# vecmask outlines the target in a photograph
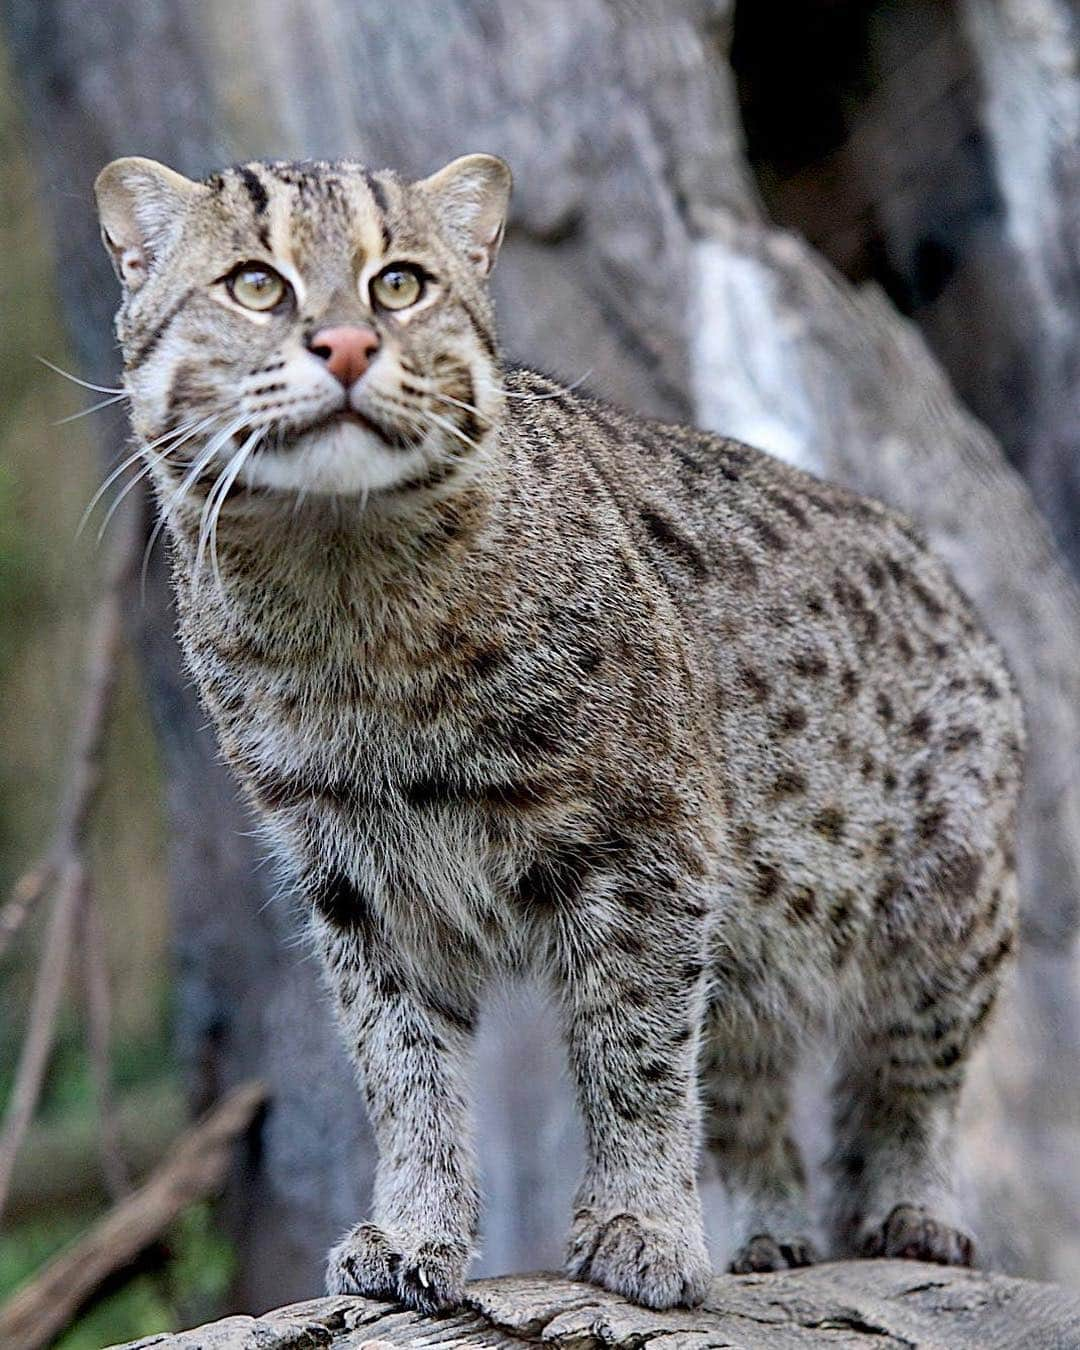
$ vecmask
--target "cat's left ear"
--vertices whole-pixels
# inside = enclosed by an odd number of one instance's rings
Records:
[[[513,177],[508,165],[500,158],[486,154],[472,154],[455,159],[438,172],[416,184],[430,199],[442,223],[479,273],[484,277],[492,270],[503,236]]]
[[[205,187],[152,160],[136,157],[114,160],[102,170],[95,183],[95,192],[104,243],[120,280],[129,291],[136,291],[142,284],[154,259],[175,229],[185,207],[197,196],[206,191]]]

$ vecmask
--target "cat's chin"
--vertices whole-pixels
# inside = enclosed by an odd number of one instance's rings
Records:
[[[252,457],[241,475],[250,487],[308,495],[365,496],[392,488],[414,477],[426,467],[427,459],[422,449],[393,446],[373,427],[357,416],[334,418],[302,432],[281,449],[267,447]]]

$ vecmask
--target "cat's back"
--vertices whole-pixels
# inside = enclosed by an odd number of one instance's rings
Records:
[[[576,508],[599,495],[612,503],[638,549],[652,560],[674,596],[695,607],[703,594],[753,615],[769,617],[774,626],[818,628],[832,619],[860,633],[864,644],[878,637],[890,614],[909,613],[921,623],[972,633],[976,629],[969,603],[909,520],[876,501],[802,471],[746,444],[700,429],[640,417],[574,391],[532,371],[516,370],[508,377],[509,421],[517,453],[537,479],[547,481],[560,518],[574,521]],[[782,619],[775,606],[802,597],[802,613]]]
[[[875,775],[892,782],[890,765],[927,754],[956,762],[980,757],[972,729],[1012,761],[1022,738],[1020,706],[1005,662],[948,571],[906,518],[875,501],[801,471],[744,444],[701,430],[644,419],[567,390],[541,376],[517,371],[512,378],[510,416],[536,477],[551,484],[549,517],[569,546],[591,496],[613,507],[622,536],[618,547],[634,547],[694,638],[727,753],[738,759],[767,747],[770,770],[814,741],[813,756],[857,777],[873,759]]]

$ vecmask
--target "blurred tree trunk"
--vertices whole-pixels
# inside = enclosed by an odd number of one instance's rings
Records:
[[[1075,1110],[1053,1095],[1076,1045],[1074,935],[1080,872],[1080,811],[1075,780],[1080,738],[1080,606],[1041,520],[992,437],[964,409],[925,346],[880,294],[854,290],[803,244],[768,223],[742,151],[742,127],[728,55],[730,0],[651,4],[626,0],[452,0],[387,7],[378,0],[194,0],[188,5],[159,0],[3,0],[8,37],[36,133],[40,183],[56,231],[60,283],[86,376],[108,382],[117,373],[109,319],[116,291],[98,241],[89,187],[99,166],[118,153],[149,154],[195,176],[244,157],[344,156],[418,175],[471,148],[504,154],[518,179],[511,224],[495,283],[507,350],[644,412],[706,422],[890,500],[922,522],[1007,649],[1028,701],[1034,744],[1021,857],[1028,899],[1025,975],[1016,1009],[999,1023],[973,1099],[981,1110],[970,1126],[988,1250],[1026,1273],[1078,1276],[1059,1191],[1037,1151],[1052,1126],[1077,1167]],[[171,887],[180,1041],[196,1103],[253,1074],[268,1080],[273,1098],[259,1152],[234,1190],[230,1221],[242,1239],[239,1302],[260,1308],[317,1291],[324,1247],[364,1209],[372,1166],[368,1134],[316,982],[284,900],[272,901],[239,807],[178,662],[165,577],[155,562],[146,605],[130,607],[164,755],[173,850]],[[493,1016],[483,1028],[478,1076],[488,1200],[485,1270],[520,1269],[556,1263],[579,1149],[548,1013],[519,997],[510,1016]],[[1044,1241],[1036,1246],[1031,1215],[1039,1213]]]

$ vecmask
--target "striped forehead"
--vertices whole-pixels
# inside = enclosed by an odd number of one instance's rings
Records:
[[[346,256],[357,271],[368,262],[382,257],[390,242],[390,187],[375,174],[362,168],[321,163],[254,162],[237,166],[220,177],[230,187],[230,203],[252,229],[261,246],[288,269],[302,274],[325,265],[329,256]]]

